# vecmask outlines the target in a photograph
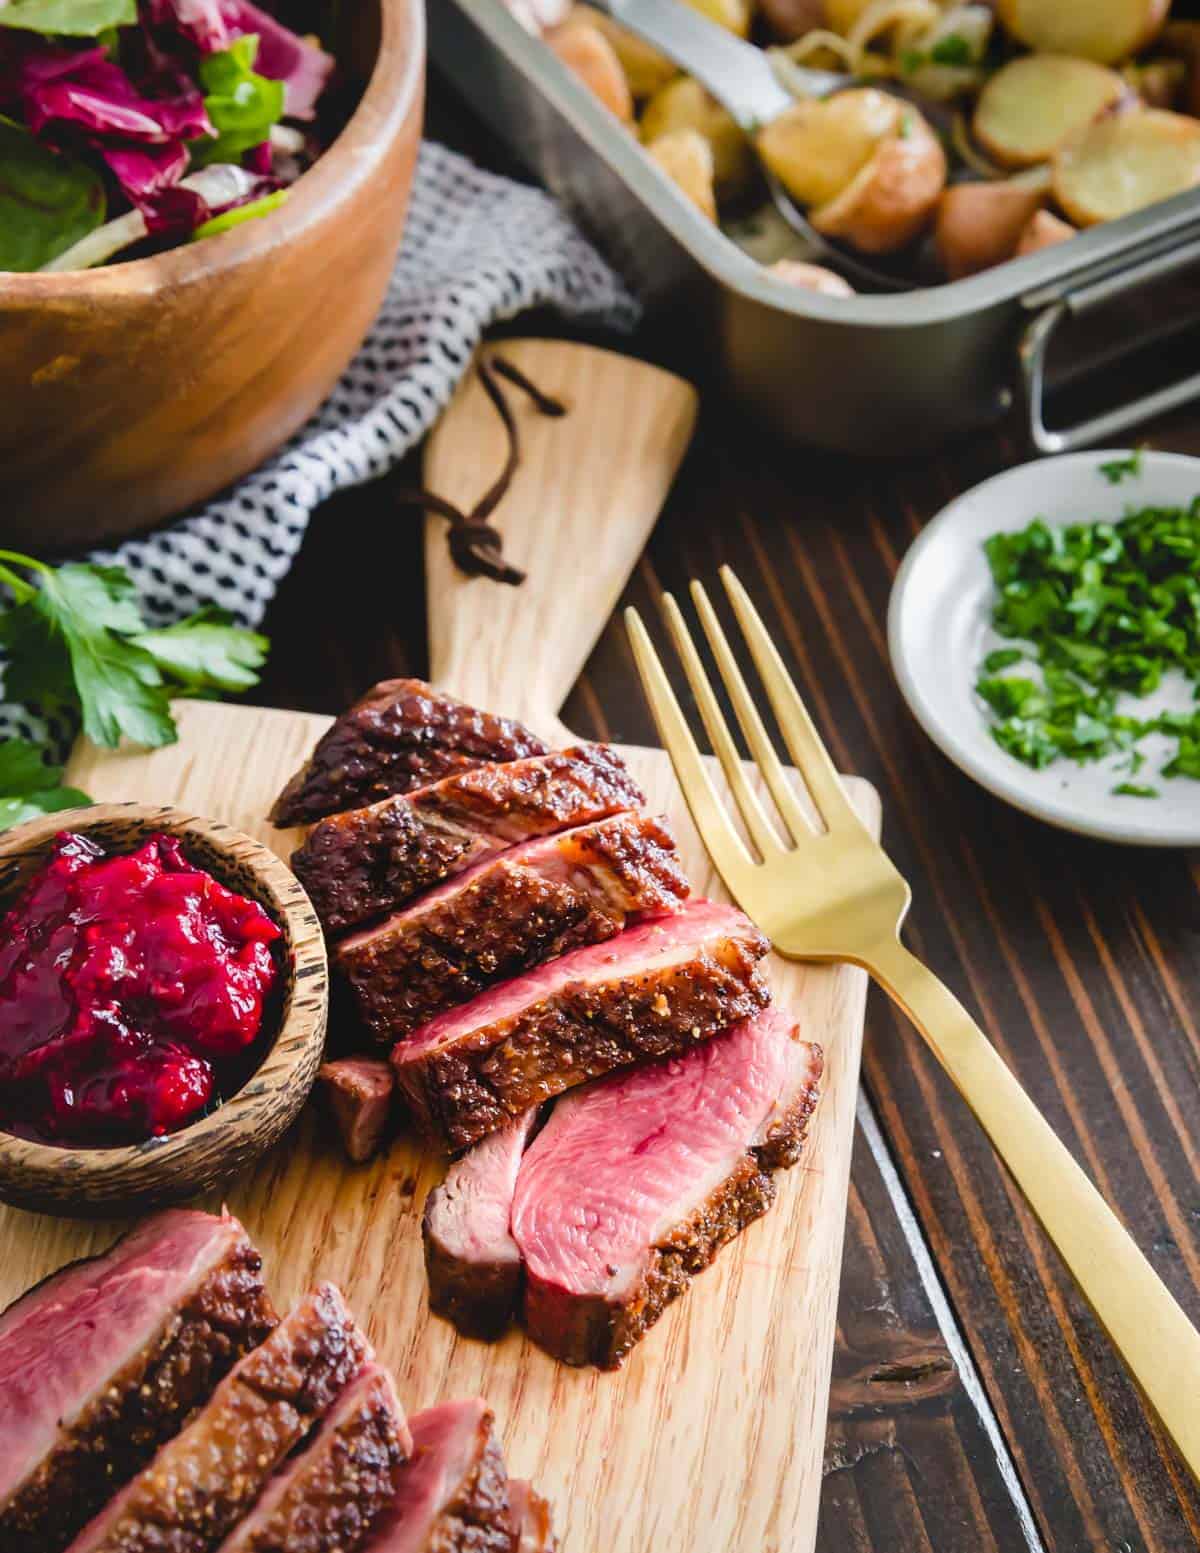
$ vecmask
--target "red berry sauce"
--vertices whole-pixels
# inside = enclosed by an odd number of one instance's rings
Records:
[[[0,922],[0,1128],[53,1143],[88,1145],[135,1142],[173,1132],[209,1109],[248,1077],[269,997],[280,975],[273,948],[282,931],[256,902],[232,892],[186,859],[176,838],[157,834],[130,854],[109,856],[83,835],[62,833],[52,855]]]

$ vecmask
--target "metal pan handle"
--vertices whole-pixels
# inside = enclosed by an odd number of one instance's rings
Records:
[[[1148,285],[1200,260],[1200,236],[1188,242],[1157,250],[1140,262],[1111,272],[1066,291],[1035,293],[1025,299],[1025,307],[1038,310],[1023,332],[1019,352],[1031,441],[1040,453],[1052,454],[1103,443],[1136,424],[1200,396],[1200,371],[1103,413],[1061,429],[1048,428],[1044,415],[1046,360],[1053,335],[1064,318],[1076,318],[1131,291]]]

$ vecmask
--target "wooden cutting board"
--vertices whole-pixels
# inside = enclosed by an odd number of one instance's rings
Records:
[[[740,1237],[666,1314],[616,1375],[560,1366],[514,1332],[494,1346],[468,1341],[427,1311],[420,1227],[422,1205],[445,1165],[404,1138],[367,1167],[351,1167],[311,1106],[294,1133],[224,1195],[264,1253],[270,1287],[284,1307],[317,1277],[339,1283],[395,1377],[410,1412],[449,1397],[482,1393],[495,1409],[513,1474],[532,1478],[554,1505],[565,1553],[808,1553],[814,1544],[866,984],[858,970],[792,964],[773,957],[768,970],[776,997],[827,1050],[824,1092],[801,1164],[778,1176],[778,1205]],[[443,525],[431,522],[426,545],[432,678],[471,700],[524,719],[556,741],[568,736],[555,717],[645,542],[692,430],[695,406],[691,389],[655,369],[581,346],[506,341],[503,353],[575,409],[561,422],[519,408],[524,460],[499,519],[507,555],[530,574],[521,590],[460,576],[447,560]],[[154,753],[77,750],[68,777],[98,799],[165,800],[236,825],[288,856],[298,833],[273,831],[263,819],[272,799],[329,722],[325,717],[236,705],[180,702],[180,743]],[[427,484],[452,500],[469,502],[494,479],[505,450],[494,415],[475,382],[465,388],[430,443]],[[63,1262],[107,1245],[118,1225],[60,1221],[0,1209],[0,1306]],[[696,891],[722,895],[662,751],[624,750],[652,808],[670,816]],[[879,807],[872,788],[851,784],[864,815],[877,827]]]

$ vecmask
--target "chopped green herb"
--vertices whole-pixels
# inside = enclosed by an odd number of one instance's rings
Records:
[[[1126,782],[1115,786],[1112,790],[1114,795],[1129,796],[1139,798],[1154,798],[1160,796],[1159,790],[1153,787]]]
[[[1141,698],[1159,689],[1167,672],[1180,672],[1200,702],[1200,499],[1185,508],[1145,507],[1118,520],[1053,527],[1038,519],[1019,532],[995,534],[984,544],[996,589],[991,622],[998,633],[1024,645],[994,649],[984,657],[975,689],[988,712],[993,739],[1013,756],[1038,770],[1063,757],[1082,763],[1125,752],[1125,771],[1136,774],[1146,759],[1134,746],[1152,732],[1174,739],[1175,750],[1162,767],[1161,776],[1200,779],[1200,710],[1139,717],[1117,706],[1122,694]],[[1119,462],[1124,466],[1140,467],[1140,453]],[[1022,674],[1003,674],[1020,661],[1028,666]]]
[[[1141,475],[1143,456],[1141,448],[1126,457],[1101,463],[1098,467],[1099,473],[1112,485],[1121,484],[1125,479]]]
[[[928,56],[924,52],[913,49],[906,49],[900,52],[899,60],[902,72],[906,74],[913,74],[924,65]]]
[[[168,704],[171,694],[244,689],[255,683],[268,644],[262,637],[232,625],[218,611],[206,610],[165,630],[149,631],[137,605],[135,585],[121,567],[73,563],[56,568],[26,555],[0,549],[0,581],[11,593],[13,605],[0,615],[0,646],[5,650],[4,691],[9,700],[77,711],[88,738],[108,748],[116,747],[123,738],[152,747],[174,742],[178,732]],[[0,762],[0,796],[4,796],[3,766]]]
[[[967,39],[957,33],[951,32],[934,42],[929,54],[931,61],[937,64],[951,66],[968,66],[971,61],[971,50]]]

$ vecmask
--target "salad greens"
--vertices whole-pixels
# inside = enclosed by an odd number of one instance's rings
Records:
[[[1172,738],[1175,750],[1161,769],[1161,776],[1200,779],[1200,708],[1135,716],[1121,697],[1145,698],[1159,689],[1168,671],[1179,671],[1200,703],[1200,495],[1186,508],[1143,507],[1118,520],[1057,527],[1038,519],[1019,532],[994,534],[984,545],[997,591],[991,621],[997,633],[1022,645],[995,649],[984,658],[975,688],[990,715],[990,734],[1005,751],[1038,770],[1064,757],[1081,763],[1124,752],[1128,773],[1140,771],[1146,757],[1135,746],[1151,732]],[[1139,455],[1100,468],[1115,483],[1140,467]],[[1154,787],[1125,780],[1113,790],[1125,796],[1156,797]]]
[[[333,68],[331,57],[249,0],[0,0],[0,271],[64,270],[102,263],[138,242],[172,243],[226,229],[211,222],[246,205],[259,217],[278,207],[272,197],[297,177],[312,153],[312,141],[295,124],[313,119]]]
[[[56,568],[18,552],[0,551],[0,581],[11,593],[13,604],[0,616],[0,646],[5,651],[4,692],[7,699],[77,714],[89,739],[113,749],[123,737],[151,748],[173,742],[179,735],[169,705],[170,695],[241,691],[255,684],[269,644],[263,636],[233,625],[224,613],[209,607],[172,626],[151,630],[141,614],[133,582],[121,567],[71,563]],[[0,748],[0,828],[26,817],[22,804],[35,813],[81,801],[83,795],[57,786],[61,774],[35,746],[12,740]]]
[[[47,149],[20,125],[0,117],[0,271],[30,271],[40,269],[105,221],[106,199],[103,181],[97,172],[83,162]],[[0,19],[9,7],[0,6]]]

